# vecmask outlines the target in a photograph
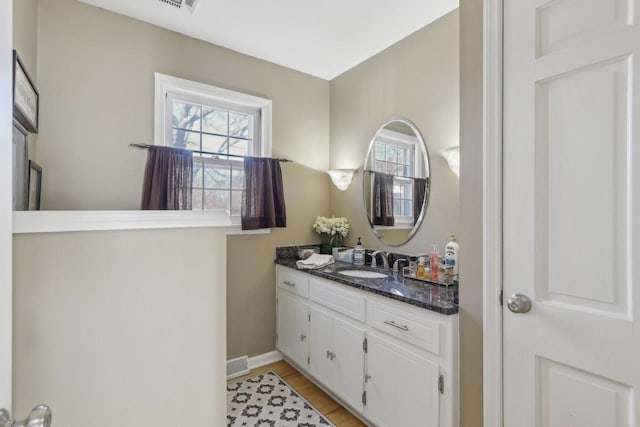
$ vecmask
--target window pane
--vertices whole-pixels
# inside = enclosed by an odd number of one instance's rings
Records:
[[[204,208],[205,210],[214,209],[221,209],[228,210],[230,209],[229,202],[230,195],[230,191],[218,190],[205,190],[204,195],[205,198],[204,203],[205,204]]]
[[[375,164],[374,170],[378,172],[384,172],[386,171],[386,167],[385,162],[380,161],[376,161]]]
[[[228,113],[225,111],[221,111],[210,108],[204,107],[202,114],[203,128],[203,132],[213,133],[227,135],[227,124]]]
[[[202,162],[198,161],[194,158],[193,167],[193,179],[192,183],[193,187],[202,187],[203,185],[203,166]]]
[[[229,135],[231,136],[247,138],[251,138],[250,125],[250,120],[249,116],[242,114],[233,113],[229,113]]]
[[[404,206],[404,210],[403,215],[406,216],[412,216],[412,201],[410,200],[406,200],[404,201],[403,202]]]
[[[386,173],[392,175],[397,175],[397,165],[392,163],[387,163],[387,168]]]
[[[227,142],[227,138],[218,136],[203,134],[203,151],[218,153],[227,153],[228,151]]]
[[[195,132],[191,132],[180,130],[173,130],[173,146],[177,148],[181,148],[191,150],[200,151],[200,134]]]
[[[390,162],[397,162],[397,147],[393,145],[388,144],[387,146],[386,153],[386,160]]]
[[[245,156],[249,155],[249,141],[245,140],[237,139],[230,139],[229,153],[237,155]]]
[[[200,131],[200,114],[201,110],[199,105],[192,104],[178,101],[173,101],[173,113],[172,124],[173,128],[179,128]]]
[[[210,188],[219,189],[230,189],[230,170],[229,166],[206,165],[204,173],[204,187],[210,189]]]
[[[385,145],[381,143],[376,143],[375,147],[374,156],[375,160],[384,160],[385,158]]]
[[[202,188],[196,188],[194,187],[192,191],[192,210],[201,210],[203,209],[202,200]]]
[[[244,188],[244,170],[239,168],[233,168],[232,171],[232,188],[240,190]]]
[[[405,148],[400,148],[399,146],[398,151],[398,162],[402,164],[408,164],[408,150]]]
[[[399,199],[395,199],[394,197],[394,216],[402,215],[401,214],[401,206],[402,208],[401,200]]]
[[[241,191],[232,191],[231,194],[231,215],[241,215],[241,208],[242,196],[243,192]]]

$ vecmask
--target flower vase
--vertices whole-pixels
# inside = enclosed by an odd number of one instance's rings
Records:
[[[321,247],[321,253],[324,254],[332,255],[334,247],[342,247],[342,239],[335,235],[323,235],[323,239]]]

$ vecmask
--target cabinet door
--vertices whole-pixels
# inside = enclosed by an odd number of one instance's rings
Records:
[[[363,343],[365,334],[364,329],[355,323],[335,317],[333,331],[334,349],[335,357],[333,361],[336,375],[335,380],[335,393],[351,406],[359,411],[363,410],[362,397],[364,386],[364,356]]]
[[[437,364],[410,351],[402,345],[383,338],[373,333],[368,335],[367,372],[370,376],[366,384],[367,397],[366,410],[367,417],[377,425],[381,427],[410,427],[414,426],[427,427],[437,427],[439,423],[439,395],[438,386],[439,368]]]
[[[277,318],[278,349],[286,356],[294,362],[301,366],[307,366],[308,348],[308,303],[301,298],[284,291],[278,291]]]
[[[335,371],[331,357],[331,354],[336,354],[333,345],[333,315],[325,310],[312,303],[310,310],[311,315],[310,328],[310,350],[311,360],[310,365],[312,374],[320,381],[329,388],[334,389],[335,383]]]

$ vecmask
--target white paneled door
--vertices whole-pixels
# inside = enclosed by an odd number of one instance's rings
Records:
[[[640,0],[504,0],[504,136],[503,157],[504,248],[503,267],[504,291],[504,425],[508,427],[634,427],[640,425],[640,320],[640,150],[638,105],[640,84],[640,32],[638,26]],[[531,311],[526,312],[525,299],[531,300]],[[506,302],[513,294],[521,294],[521,298]]]
[[[11,408],[11,336],[12,326],[11,237],[12,196],[11,192],[12,156],[12,97],[11,93],[12,69],[12,1],[8,0],[0,0],[0,408]]]

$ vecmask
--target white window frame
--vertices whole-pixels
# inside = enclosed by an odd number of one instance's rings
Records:
[[[255,129],[255,137],[259,142],[259,153],[253,154],[262,157],[270,157],[272,153],[272,101],[267,99],[206,84],[192,81],[155,72],[154,145],[166,145],[167,138],[171,135],[171,122],[167,113],[168,104],[175,95],[202,100],[207,100],[214,104],[224,104],[242,111],[248,109],[258,109],[260,116],[260,127]],[[269,234],[270,229],[241,231],[239,216],[230,216],[233,226],[227,230],[227,234]]]
[[[417,170],[423,167],[423,161],[419,144],[422,142],[415,136],[406,135],[398,132],[387,129],[382,129],[377,134],[374,142],[389,143],[398,146],[403,146],[413,151],[413,175],[415,175]],[[375,228],[380,230],[389,229],[412,229],[414,226],[413,217],[404,217],[394,215],[394,226],[386,226],[376,225]],[[371,157],[370,161],[373,166],[372,170],[375,170],[375,145],[371,153]],[[428,175],[428,165],[425,166]],[[397,178],[393,178],[395,182]]]

